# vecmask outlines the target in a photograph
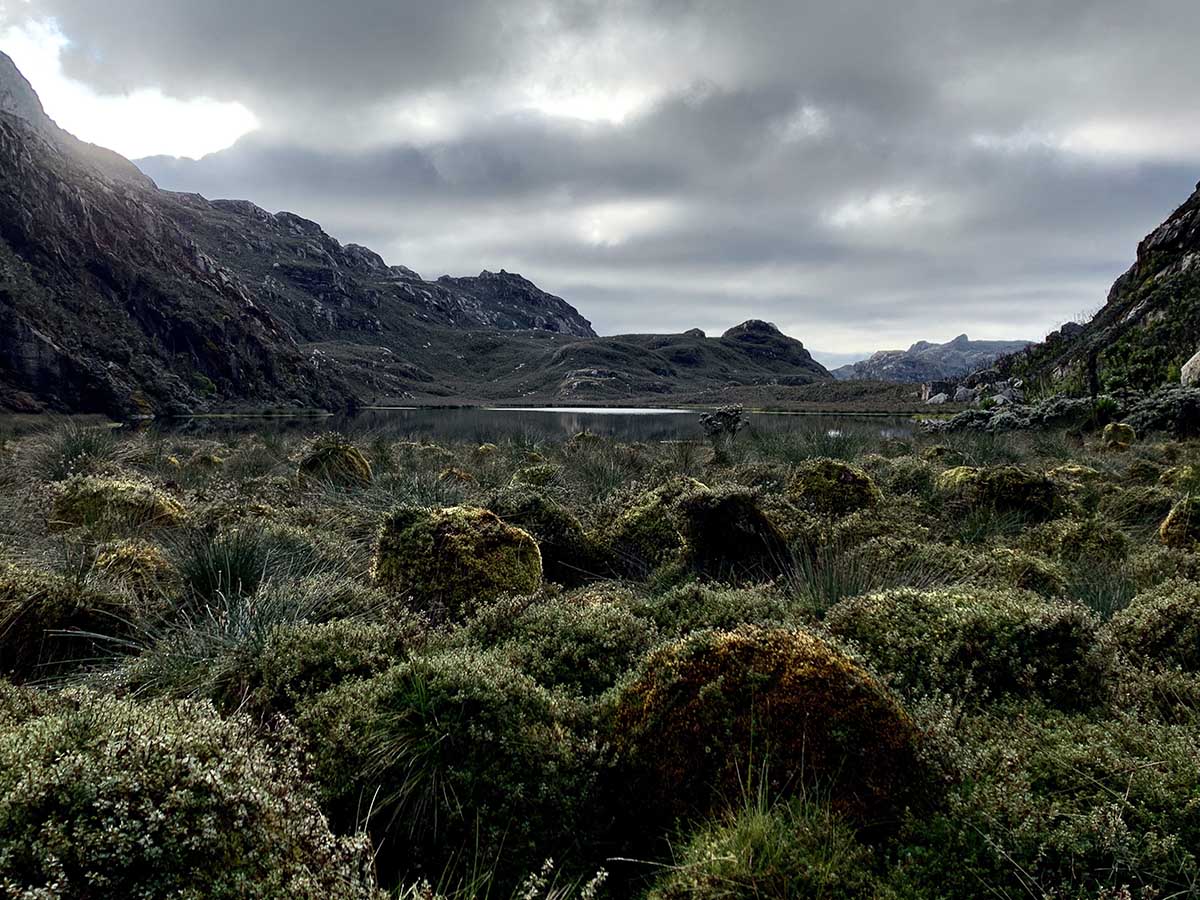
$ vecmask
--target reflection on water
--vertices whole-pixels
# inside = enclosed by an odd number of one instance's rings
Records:
[[[560,441],[582,431],[630,442],[702,439],[699,410],[560,408],[551,409],[425,408],[366,409],[353,414],[331,416],[261,417],[199,417],[169,422],[157,422],[149,426],[169,433],[218,436],[234,433],[271,432],[293,434],[316,433],[333,430],[355,435],[365,434],[412,440],[495,442],[507,439]],[[886,437],[904,437],[912,434],[914,424],[909,419],[842,415],[799,415],[748,413],[749,426],[752,431],[775,433],[823,431],[836,438],[851,430]]]

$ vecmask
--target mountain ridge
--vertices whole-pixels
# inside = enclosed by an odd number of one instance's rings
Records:
[[[1000,357],[1012,353],[1029,345],[1030,341],[973,341],[964,333],[942,344],[922,340],[914,343],[906,350],[892,350],[876,351],[867,359],[830,370],[836,379],[845,381],[852,380],[916,383],[957,379],[987,366]]]

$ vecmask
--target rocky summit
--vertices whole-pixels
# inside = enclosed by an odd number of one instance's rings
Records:
[[[713,340],[700,333],[600,338],[575,307],[514,273],[484,271],[475,277],[427,280],[406,266],[390,265],[368,248],[335,240],[316,223],[292,212],[271,213],[249,202],[162,191],[127,159],[78,140],[48,119],[35,92],[8,58],[0,54],[0,408],[23,411],[101,412],[120,417],[185,413],[207,409],[269,406],[339,408],[388,400],[633,399],[732,384],[801,383],[830,379],[800,343],[765,322],[750,321]]]
[[[989,365],[999,357],[1024,349],[1030,341],[973,341],[963,334],[944,344],[919,341],[905,350],[878,351],[865,360],[837,368],[831,372],[839,380],[853,380],[922,383],[957,379]]]

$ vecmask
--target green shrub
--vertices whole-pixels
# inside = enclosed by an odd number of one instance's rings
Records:
[[[1037,696],[1067,708],[1096,702],[1105,686],[1106,658],[1097,645],[1098,623],[1089,611],[1074,605],[1050,602],[1022,591],[964,587],[929,591],[897,589],[845,601],[832,609],[824,622],[835,635],[854,642],[910,697],[946,690],[977,703],[1005,695]]]
[[[1101,442],[1106,449],[1113,450],[1127,450],[1136,440],[1136,431],[1130,426],[1123,423],[1110,423],[1104,426],[1101,437]]]
[[[50,526],[57,531],[75,527],[87,527],[105,534],[119,534],[135,532],[148,528],[171,528],[183,524],[187,512],[179,502],[148,482],[90,476],[74,476],[62,483],[55,494]]]
[[[1100,500],[1098,511],[1101,516],[1118,526],[1134,528],[1158,528],[1161,523],[1169,514],[1176,501],[1176,494],[1166,489],[1155,486],[1133,486],[1135,487],[1111,489]]]
[[[605,566],[600,552],[575,516],[558,502],[537,488],[520,486],[511,486],[490,494],[485,506],[509,524],[525,530],[535,538],[539,544],[546,580],[571,587],[596,577]]]
[[[464,507],[426,509],[407,507],[393,512],[383,521],[372,562],[372,575],[376,584],[389,592],[413,597],[423,608],[458,619],[473,606],[505,594],[529,594],[537,590],[542,580],[542,560],[537,543],[527,532],[506,523],[489,510]]]
[[[330,433],[316,439],[298,464],[297,472],[301,479],[340,488],[355,488],[369,486],[373,479],[370,463],[359,449],[338,434]]]
[[[221,720],[207,704],[139,703],[77,692],[54,713],[31,717],[0,733],[0,884],[7,896],[269,898],[374,898],[369,847],[361,840],[334,837],[303,780],[297,760],[284,753],[268,752],[244,719]]]
[[[519,469],[511,476],[511,484],[515,486],[546,487],[558,484],[562,481],[564,472],[563,467],[557,464],[549,463],[541,463]]]
[[[626,786],[646,821],[706,813],[737,794],[739,779],[769,759],[769,791],[793,797],[818,782],[830,789],[833,806],[856,822],[877,825],[890,821],[913,797],[920,780],[916,727],[889,692],[850,659],[820,639],[803,631],[746,627],[730,632],[699,632],[656,650],[617,694],[611,736],[629,772]]]
[[[136,628],[142,610],[131,598],[90,588],[72,579],[0,562],[0,673],[23,679],[49,677],[115,653],[119,642]]]
[[[1045,524],[1027,534],[1022,542],[1029,549],[1045,552],[1051,556],[1073,564],[1097,565],[1101,563],[1109,564],[1123,560],[1129,552],[1131,540],[1116,526],[1103,518],[1064,519]]]
[[[979,554],[976,558],[976,567],[970,579],[973,583],[998,585],[1002,587],[1034,592],[1046,598],[1062,597],[1067,590],[1069,581],[1067,572],[1062,565],[1037,554],[1010,548],[994,548]]]
[[[1189,580],[1170,580],[1133,598],[1126,608],[1115,615],[1108,624],[1108,631],[1122,650],[1138,663],[1156,664],[1179,668],[1189,672],[1200,672],[1200,584]]]
[[[730,900],[741,897],[780,900],[787,898],[812,898],[816,900],[857,900],[877,894],[871,851],[857,840],[854,830],[825,805],[798,798],[771,803],[762,796],[756,796],[717,819],[702,824],[685,838],[677,857],[647,893],[647,900]]]
[[[685,546],[683,559],[686,566],[707,577],[728,582],[765,579],[784,570],[790,557],[783,535],[760,507],[754,491],[734,485],[724,485],[716,488],[696,487],[683,493],[675,502],[671,511],[678,521]]]
[[[689,583],[652,596],[633,598],[626,600],[640,617],[651,619],[664,634],[682,636],[701,629],[734,630],[743,625],[776,626],[788,623],[791,619],[792,604],[783,592],[769,587],[735,588],[709,584]]]
[[[472,857],[496,862],[498,878],[510,884],[550,856],[560,857],[595,826],[592,789],[596,764],[586,744],[573,736],[552,694],[495,654],[468,648],[410,660],[368,680],[348,681],[302,707],[298,721],[308,740],[317,778],[338,820],[348,827],[372,809],[369,829],[376,839],[379,867],[389,874],[437,879]]]
[[[686,545],[673,508],[680,495],[696,490],[703,490],[705,486],[691,478],[676,478],[653,490],[641,494],[631,505],[602,528],[600,538],[608,548],[618,569],[624,574],[634,577],[644,577],[659,566],[677,560]]]
[[[822,458],[801,463],[797,468],[789,489],[792,500],[802,507],[824,516],[838,517],[876,505],[881,501],[881,494],[874,482],[862,469],[849,463],[827,458]]]
[[[962,466],[947,470],[938,476],[936,484],[938,492],[948,499],[962,503],[973,509],[983,509],[990,514],[1012,512],[1027,517],[1034,522],[1052,517],[1056,507],[1057,494],[1054,482],[1047,477],[1013,465],[1006,465],[992,468],[977,468]]]
[[[1161,542],[1168,547],[1191,549],[1200,544],[1200,496],[1188,496],[1178,502],[1161,524],[1159,532]]]
[[[626,604],[605,599],[600,591],[589,591],[574,595],[504,599],[481,611],[467,627],[467,634],[482,646],[495,648],[498,654],[546,687],[561,687],[582,695],[598,695],[613,685],[657,640],[657,630],[652,623],[635,615]]]

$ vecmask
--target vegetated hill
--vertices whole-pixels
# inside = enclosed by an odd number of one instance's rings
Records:
[[[878,351],[866,360],[832,370],[832,374],[839,380],[853,380],[916,383],[959,378],[990,365],[999,357],[1019,351],[1030,345],[1030,341],[971,341],[965,333],[946,343],[940,344],[923,341],[915,343],[906,350]]]
[[[803,384],[831,377],[800,344],[766,323],[750,321],[715,340],[698,333],[597,338],[589,322],[572,306],[516,274],[483,272],[478,277],[426,280],[405,266],[390,266],[366,247],[339,244],[315,223],[289,212],[270,213],[252,204],[160,190],[128,160],[72,138],[47,118],[36,95],[8,58],[0,55],[0,408],[132,415],[174,413],[235,406],[344,406],[388,400],[625,400],[732,385]]]
[[[1179,380],[1181,367],[1200,349],[1200,184],[1195,193],[1164,222],[1139,244],[1136,263],[1114,283],[1103,308],[1086,324],[1070,323],[1024,351],[997,361],[999,372],[1042,382],[1053,389],[1076,393],[1153,388]]]

